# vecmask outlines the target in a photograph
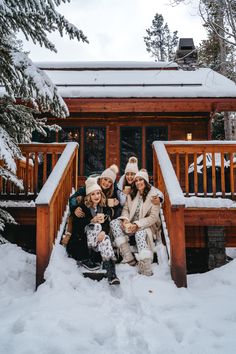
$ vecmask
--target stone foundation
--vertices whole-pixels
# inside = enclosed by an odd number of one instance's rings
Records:
[[[219,267],[225,264],[226,262],[225,241],[225,236],[224,227],[217,227],[211,226],[213,227],[207,227],[207,244],[209,255],[208,260],[208,264],[209,270]]]

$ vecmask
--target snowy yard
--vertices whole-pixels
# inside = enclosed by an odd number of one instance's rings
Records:
[[[188,289],[177,289],[171,280],[166,266],[153,265],[155,275],[149,278],[137,274],[137,270],[126,265],[119,265],[117,271],[121,281],[121,286],[109,286],[106,280],[98,282],[83,278],[74,260],[68,258],[63,247],[57,244],[54,250],[51,263],[46,272],[46,281],[35,293],[35,256],[28,254],[13,244],[2,244],[0,248],[0,264],[1,268],[0,279],[0,354],[7,354],[109,354],[113,353],[138,354],[172,354],[176,353],[187,354],[233,354],[236,350],[236,259],[223,267],[204,274],[188,276]]]

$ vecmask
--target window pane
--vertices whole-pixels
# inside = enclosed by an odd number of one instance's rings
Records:
[[[152,145],[153,141],[158,140],[168,140],[168,128],[166,127],[147,127],[146,130],[146,168],[148,171],[149,175],[153,175],[153,156]]]
[[[142,148],[142,128],[140,127],[123,127],[121,128],[120,129],[120,137],[121,141],[120,144],[121,153],[120,151],[121,157],[120,155],[121,165],[121,174],[123,173],[126,165],[130,156],[136,156],[138,159],[138,164],[140,168],[142,165],[142,154],[141,156]]]
[[[79,143],[80,139],[80,128],[76,127],[63,127],[63,129],[58,132],[59,142],[75,142]]]
[[[91,174],[97,173],[101,173],[105,168],[106,146],[105,138],[106,130],[107,129],[98,127],[96,128],[85,128],[84,141],[84,159],[85,175],[87,176]]]

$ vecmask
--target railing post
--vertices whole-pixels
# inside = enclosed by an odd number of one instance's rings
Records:
[[[44,273],[47,266],[48,265],[51,252],[50,239],[50,217],[49,212],[50,214],[50,209],[49,205],[37,205],[37,219],[36,232],[37,236],[36,241],[36,256],[37,254],[36,261],[36,288],[44,282]]]
[[[157,186],[158,174],[157,167],[158,169],[157,163],[157,159],[156,154],[153,148],[153,185],[156,186]]]
[[[187,287],[186,264],[185,236],[184,213],[184,207],[181,206],[177,207],[171,207],[171,221],[169,226],[170,228],[170,240],[171,250],[170,248],[171,256],[171,275],[177,287]]]
[[[79,189],[78,188],[78,156],[79,150],[77,147],[74,159],[74,185],[75,190]]]

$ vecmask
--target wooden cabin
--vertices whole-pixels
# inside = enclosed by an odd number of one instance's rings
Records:
[[[122,174],[129,156],[136,155],[139,160],[139,167],[146,167],[154,182],[164,192],[166,199],[163,209],[163,222],[166,226],[167,234],[166,247],[170,241],[169,251],[172,276],[178,286],[186,286],[186,249],[208,249],[209,227],[216,227],[214,235],[222,228],[228,232],[225,245],[236,246],[236,228],[233,206],[213,208],[198,206],[194,208],[187,206],[187,198],[194,196],[202,198],[216,198],[219,194],[216,187],[215,152],[221,155],[221,197],[233,200],[235,196],[235,182],[234,155],[236,151],[236,144],[229,146],[214,142],[212,146],[203,144],[211,138],[211,119],[215,113],[223,111],[236,111],[236,85],[221,75],[209,69],[200,69],[193,71],[181,71],[176,64],[144,62],[82,62],[80,63],[40,63],[39,65],[56,84],[69,109],[70,116],[62,120],[52,117],[48,119],[50,124],[58,123],[63,129],[50,134],[46,142],[22,145],[22,150],[26,158],[25,171],[19,170],[24,181],[24,191],[20,192],[8,183],[2,182],[1,200],[20,199],[36,200],[34,208],[14,208],[8,203],[8,208],[21,224],[36,225],[37,285],[43,281],[43,273],[49,261],[52,246],[62,220],[69,195],[72,189],[83,183],[86,176],[95,172],[100,172],[113,163],[117,163]],[[207,152],[213,155],[211,180],[212,190],[209,196],[206,180],[207,176],[206,157]],[[163,164],[157,146],[152,147],[153,141],[173,141],[173,145],[164,144],[164,153],[168,169]],[[200,194],[197,171],[197,163],[199,155],[203,155],[203,190]],[[229,191],[225,191],[225,181],[228,177],[224,173],[223,162],[226,156],[229,162]],[[168,180],[168,173],[174,176],[171,180],[177,187],[179,198],[175,199]],[[193,190],[189,191],[189,164],[193,164]],[[43,141],[39,137],[34,136],[34,142]],[[29,159],[34,156],[33,170]],[[75,144],[64,144],[68,142],[79,142],[79,147]],[[189,139],[195,141],[197,145],[187,142]],[[183,146],[175,140],[186,142]]]
[[[139,166],[147,168],[148,172],[152,175],[152,142],[156,140],[186,140],[189,133],[192,140],[209,140],[211,136],[210,120],[216,112],[227,111],[232,111],[236,109],[236,91],[235,84],[221,75],[209,69],[201,69],[194,71],[181,71],[175,63],[129,62],[101,62],[64,63],[39,63],[39,67],[43,69],[56,84],[70,111],[70,117],[64,120],[49,118],[49,123],[58,123],[63,128],[56,135],[52,133],[47,142],[56,141],[60,142],[71,141],[76,141],[80,143],[79,163],[79,183],[86,176],[94,172],[100,172],[112,163],[116,163],[120,168],[121,174],[130,155],[136,155],[139,160]]]

